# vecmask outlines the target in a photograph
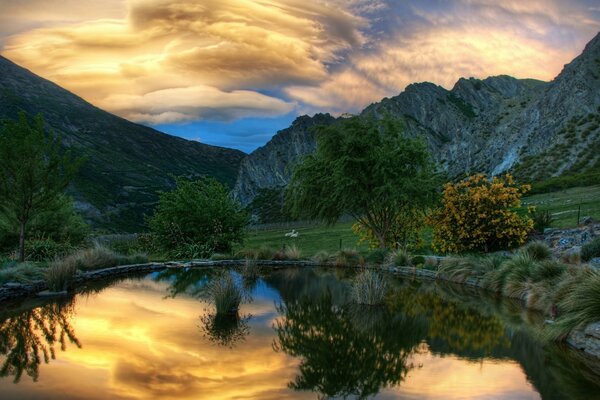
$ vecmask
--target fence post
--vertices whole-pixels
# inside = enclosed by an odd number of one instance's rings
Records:
[[[577,219],[577,226],[579,226],[581,210],[581,199],[580,202],[578,206]]]
[[[342,240],[340,237],[339,242],[339,250],[342,250]]]

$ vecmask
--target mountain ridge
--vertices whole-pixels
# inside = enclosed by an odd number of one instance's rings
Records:
[[[143,225],[143,215],[149,213],[159,197],[157,191],[170,189],[174,183],[171,175],[182,175],[190,177],[213,176],[230,187],[234,185],[240,161],[245,156],[241,151],[208,145],[166,134],[145,126],[139,125],[102,110],[63,88],[0,56],[0,118],[15,119],[21,110],[31,116],[41,113],[47,126],[62,136],[64,146],[70,148],[76,156],[85,156],[87,160],[69,189],[69,193],[75,197],[77,207],[94,226],[121,231],[139,230]]]
[[[509,171],[526,181],[536,181],[600,166],[600,33],[585,46],[582,53],[563,67],[562,71],[549,83],[533,79],[519,79],[506,75],[491,76],[484,79],[460,78],[450,90],[430,82],[412,83],[397,95],[369,105],[358,114],[360,118],[373,117],[379,119],[389,115],[403,121],[407,135],[422,137],[427,143],[435,160],[452,178],[478,172],[494,175]],[[247,206],[261,189],[269,188],[268,184],[273,176],[285,177],[281,170],[288,169],[302,157],[317,148],[314,134],[304,134],[304,138],[310,142],[299,146],[291,136],[289,141],[295,143],[294,147],[305,152],[292,154],[290,164],[280,160],[276,168],[263,162],[268,156],[262,153],[259,158],[254,151],[246,156],[242,162],[234,190],[234,196]],[[281,151],[290,135],[285,129],[278,133],[278,142],[270,142],[264,147],[273,152]],[[285,186],[289,180],[277,179],[277,186]]]

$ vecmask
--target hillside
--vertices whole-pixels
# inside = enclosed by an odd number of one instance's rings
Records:
[[[539,181],[558,176],[600,170],[600,34],[585,47],[581,55],[568,64],[558,76],[550,82],[501,76],[490,77],[486,79],[460,79],[451,90],[427,82],[410,85],[399,95],[368,106],[360,113],[361,117],[381,118],[386,114],[402,120],[409,135],[422,137],[428,144],[434,158],[451,177],[480,172],[495,175],[511,170],[523,181]],[[267,187],[275,180],[280,187],[288,182],[289,173],[283,174],[303,155],[314,150],[316,145],[314,134],[304,134],[305,143],[297,144],[297,136],[284,129],[266,146],[248,155],[242,163],[235,188],[235,195],[245,204],[249,204],[259,189]],[[280,159],[276,168],[268,161],[273,154],[280,154],[285,148],[289,154],[290,148],[299,150],[288,156],[289,162]]]
[[[244,155],[241,151],[212,146],[168,135],[147,127],[133,123],[99,109],[64,89],[36,75],[0,56],[0,118],[15,118],[21,109],[31,115],[42,113],[48,127],[62,135],[64,145],[70,148],[77,155],[85,156],[87,160],[69,191],[77,201],[77,206],[95,226],[118,231],[136,231],[143,225],[143,213],[148,213],[157,200],[157,191],[169,189],[173,183],[171,175],[195,177],[210,175],[232,188],[235,181],[239,165]]]

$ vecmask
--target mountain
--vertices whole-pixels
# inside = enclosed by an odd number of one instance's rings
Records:
[[[408,135],[421,137],[427,142],[433,157],[451,178],[479,172],[494,175],[510,171],[523,181],[534,182],[562,175],[572,175],[590,170],[600,172],[600,34],[587,44],[581,55],[568,64],[554,80],[547,82],[530,79],[518,79],[504,75],[482,79],[459,79],[451,90],[427,82],[408,85],[405,91],[394,97],[384,99],[367,107],[359,114],[360,118],[374,117],[380,119],[386,114],[403,121]],[[316,146],[314,133],[297,134],[302,129],[294,128],[295,121],[290,128],[282,130],[265,146],[251,153],[243,160],[233,194],[244,204],[249,204],[260,190],[274,186],[285,186],[289,181],[290,171],[301,157],[313,151]],[[306,116],[298,119],[304,121],[312,120]],[[277,157],[276,167],[271,161]]]
[[[87,157],[86,161],[69,191],[76,200],[76,205],[86,218],[96,226],[119,231],[136,231],[143,225],[143,214],[150,212],[157,199],[157,191],[170,189],[173,185],[172,175],[193,177],[212,176],[230,187],[234,184],[239,166],[244,154],[240,151],[212,146],[168,135],[147,127],[133,123],[97,108],[75,95],[51,82],[40,77],[0,56],[0,118],[16,118],[20,110],[32,115],[41,113],[48,127],[61,135],[64,145],[72,150],[75,155]]]

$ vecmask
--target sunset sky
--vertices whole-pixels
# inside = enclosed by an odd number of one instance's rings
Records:
[[[0,54],[44,77],[53,81],[106,110],[166,132],[207,143],[250,151],[263,144],[279,129],[286,127],[298,115],[317,112],[352,113],[384,97],[396,95],[412,82],[430,81],[450,89],[459,77],[484,77],[501,74],[549,80],[559,73],[563,65],[579,54],[587,42],[600,31],[600,0],[464,0],[374,1],[352,0],[308,1],[302,0],[0,0]]]

